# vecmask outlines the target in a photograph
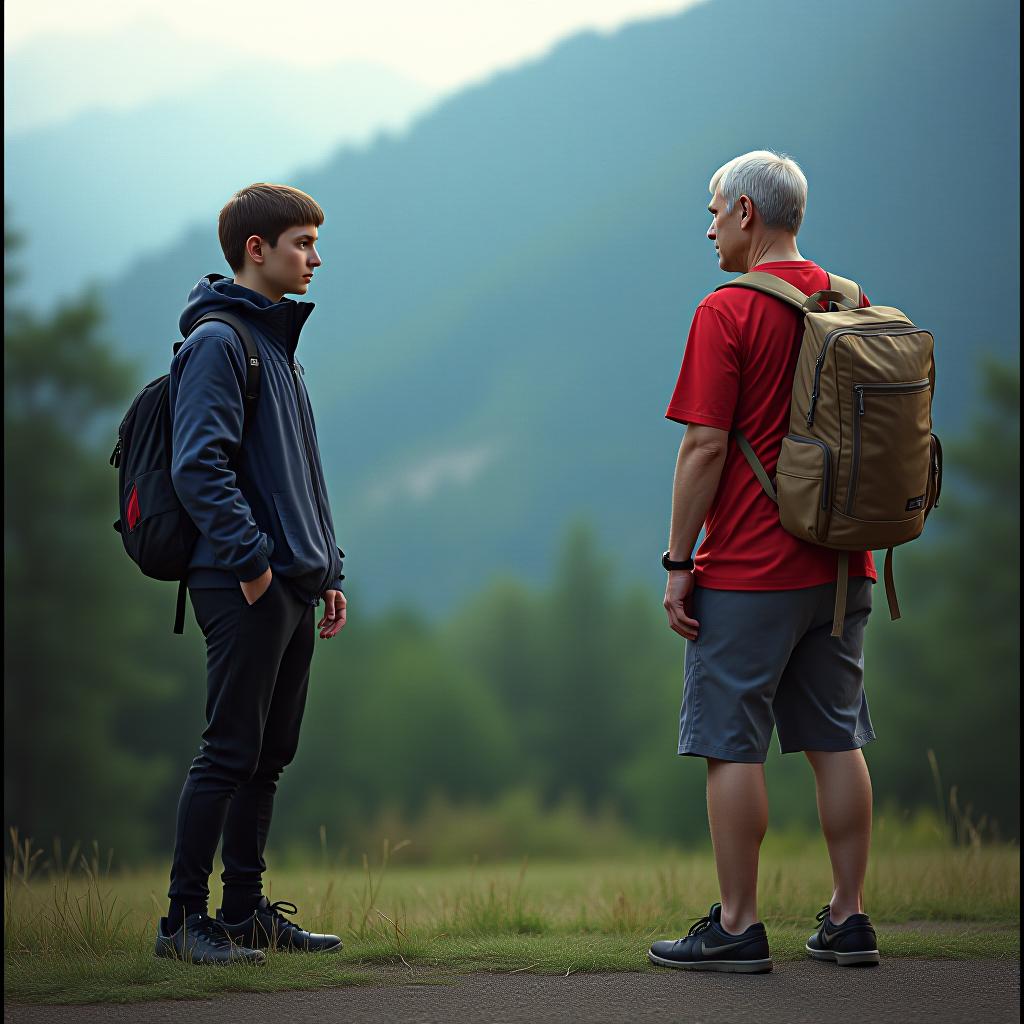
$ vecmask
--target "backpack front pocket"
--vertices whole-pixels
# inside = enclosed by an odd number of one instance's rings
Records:
[[[198,533],[185,513],[175,492],[170,472],[161,468],[144,473],[131,481],[122,500],[121,534],[125,549],[146,575],[160,580],[177,580],[185,573]]]
[[[814,543],[820,543],[827,533],[832,481],[831,451],[826,443],[818,439],[789,434],[783,440],[777,467],[776,487],[782,527],[798,538]]]
[[[931,452],[930,416],[931,398],[929,380],[924,379],[905,383],[861,383],[853,386],[853,442],[844,514],[865,521],[894,522],[912,518],[922,514],[928,498]]]

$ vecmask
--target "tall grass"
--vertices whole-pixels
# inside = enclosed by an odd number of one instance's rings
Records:
[[[116,871],[94,844],[88,856],[74,848],[67,856],[45,855],[13,832],[5,865],[5,962],[8,997],[41,1001],[102,1001],[210,994],[220,991],[308,988],[366,981],[366,967],[473,969],[510,971],[645,970],[644,950],[651,939],[681,934],[719,895],[710,851],[665,851],[585,862],[522,860],[516,863],[433,866],[401,863],[411,849],[405,841],[385,842],[357,865],[332,863],[332,858],[267,873],[268,896],[296,901],[302,926],[339,933],[347,946],[342,954],[324,958],[271,954],[266,971],[206,971],[152,957],[155,919],[163,912],[166,868]],[[868,908],[893,950],[912,956],[1018,955],[1019,849],[1008,844],[949,843],[944,823],[933,815],[907,822],[882,818],[865,892]],[[776,960],[799,956],[815,912],[831,894],[832,879],[823,844],[789,834],[766,842],[761,865],[761,914],[769,928]],[[214,880],[211,907],[221,895]]]
[[[413,842],[381,840],[376,858],[363,853],[359,866],[329,855],[323,828],[319,866],[294,861],[268,876],[268,891],[302,903],[302,923],[345,932],[353,941],[389,944],[398,951],[416,930],[448,935],[537,935],[564,928],[618,935],[681,926],[687,914],[701,914],[717,894],[717,881],[709,849],[677,851],[612,844],[604,859],[585,862],[537,859],[483,866],[476,856],[447,867],[418,864]],[[150,935],[165,904],[166,875],[162,869],[112,871],[113,851],[103,855],[95,842],[87,854],[76,844],[65,856],[58,841],[48,855],[12,828],[5,857],[4,890],[5,951],[16,954],[97,956],[138,947],[141,935]],[[954,789],[943,818],[925,811],[910,818],[882,814],[877,819],[865,896],[873,913],[889,920],[984,920],[1014,918],[1019,887],[1019,851],[1015,845],[982,843],[982,828],[956,806]],[[793,831],[769,834],[763,847],[759,890],[764,915],[781,921],[800,920],[829,897],[832,885],[826,849],[821,837]],[[212,899],[220,895],[213,880]]]
[[[121,905],[111,876],[112,850],[103,861],[97,842],[88,857],[75,845],[66,860],[62,856],[59,842],[55,842],[53,860],[41,862],[49,869],[49,885],[32,881],[41,861],[42,850],[32,850],[31,840],[20,838],[16,829],[11,829],[11,855],[5,860],[4,895],[5,951],[50,954],[101,956],[137,940],[141,922],[131,909]]]

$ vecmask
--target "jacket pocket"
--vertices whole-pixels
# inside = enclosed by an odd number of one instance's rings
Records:
[[[821,543],[827,533],[829,517],[832,480],[831,453],[827,444],[819,439],[789,434],[783,440],[777,467],[776,485],[780,517],[783,528],[800,539],[814,543]]]
[[[301,560],[306,548],[302,542],[302,533],[297,512],[291,500],[286,493],[274,491],[272,495],[274,505],[280,527],[280,536],[284,543],[278,546],[278,558],[282,564],[292,565]],[[287,549],[287,555],[281,550],[282,546]]]

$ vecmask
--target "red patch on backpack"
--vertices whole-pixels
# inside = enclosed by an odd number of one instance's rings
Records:
[[[126,509],[126,519],[129,531],[133,530],[138,523],[141,516],[136,485],[133,485],[128,501]]]

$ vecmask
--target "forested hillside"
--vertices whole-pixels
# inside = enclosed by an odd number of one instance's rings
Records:
[[[547,56],[451,98],[401,137],[340,154],[321,171],[295,177],[328,211],[321,234],[324,265],[309,296],[317,303],[299,351],[316,404],[350,577],[375,607],[410,598],[426,611],[448,608],[501,566],[543,580],[569,517],[587,514],[627,575],[656,582],[666,527],[668,482],[680,429],[662,421],[693,307],[722,278],[706,238],[707,178],[729,156],[765,145],[794,154],[806,169],[812,190],[801,245],[805,255],[860,281],[874,301],[898,305],[936,334],[938,359],[936,414],[940,432],[960,426],[977,392],[977,364],[985,352],[1008,353],[1016,349],[1017,149],[1017,6],[1002,0],[967,5],[953,0],[867,0],[853,8],[809,8],[804,1],[713,0],[675,17],[640,23],[609,36],[578,35]],[[207,271],[227,272],[215,243],[215,208],[208,220],[168,251],[141,260],[104,293],[117,341],[153,372],[165,365],[187,291]]]

